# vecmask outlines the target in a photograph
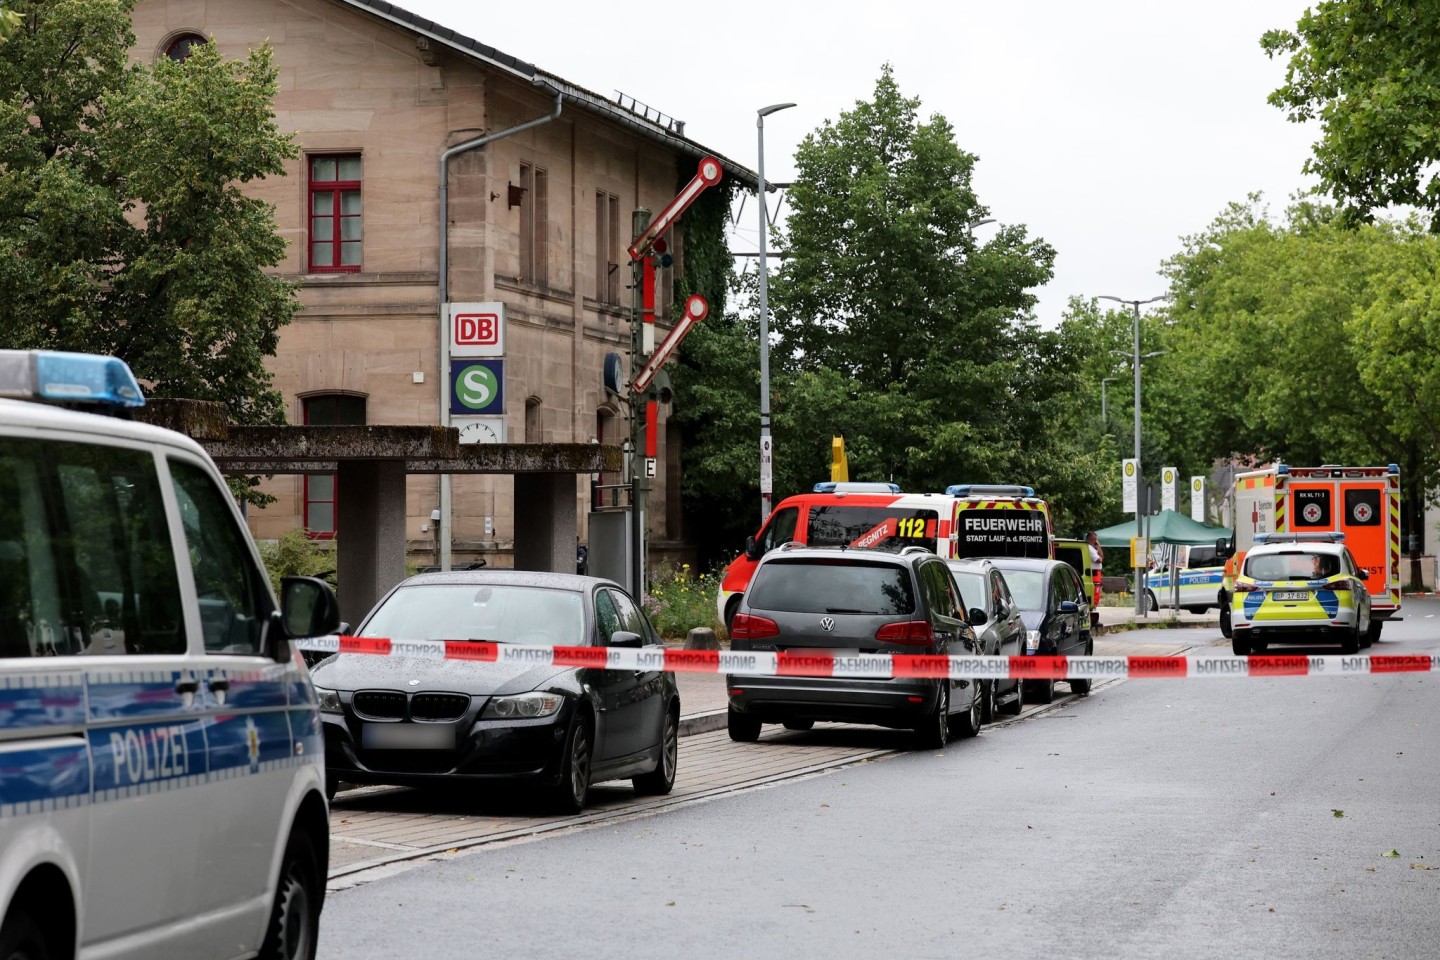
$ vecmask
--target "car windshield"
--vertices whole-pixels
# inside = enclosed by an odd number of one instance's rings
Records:
[[[806,559],[793,561],[773,561],[760,566],[748,592],[748,603],[751,608],[772,611],[810,613],[838,613],[884,615],[904,615],[914,611],[915,603],[908,567],[889,564]]]
[[[1024,611],[1044,610],[1046,606],[1045,599],[1045,587],[1046,577],[1044,571],[1020,570],[1004,570],[1004,577],[1017,606]]]
[[[472,640],[542,646],[576,646],[585,645],[583,595],[572,591],[524,586],[481,584],[419,584],[400,588],[388,597],[363,629],[360,636],[415,640]]]
[[[967,611],[976,608],[984,610],[986,606],[985,599],[986,591],[985,578],[982,574],[952,570],[952,575],[960,591],[964,607]]]
[[[1311,580],[1331,577],[1339,572],[1339,557],[1328,554],[1305,553],[1299,551],[1247,557],[1244,575],[1257,580]]]

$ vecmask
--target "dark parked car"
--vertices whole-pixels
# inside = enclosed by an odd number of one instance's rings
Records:
[[[973,558],[946,561],[959,590],[968,621],[976,632],[981,653],[990,656],[1018,656],[1024,653],[1026,627],[1001,570],[988,559]],[[992,722],[997,712],[1019,715],[1023,711],[1024,688],[1020,679],[982,681],[986,689],[983,695],[983,722]]]
[[[992,561],[1002,571],[1013,598],[1019,606],[1027,631],[1023,655],[1087,656],[1093,654],[1089,594],[1073,567],[1063,561],[1038,559],[996,558]],[[1024,699],[1048,704],[1054,697],[1055,680],[1026,680],[1024,684]],[[1072,692],[1078,695],[1089,694],[1090,679],[1072,679],[1068,681]]]
[[[841,550],[784,545],[762,557],[731,625],[731,644],[734,651],[794,651],[842,655],[864,653],[953,655],[976,653],[978,644],[945,561],[921,547],[908,547],[899,553],[851,549]],[[791,729],[807,729],[817,721],[855,722],[914,729],[921,748],[942,748],[952,736],[969,737],[980,731],[983,704],[979,684],[970,680],[771,677],[729,675],[728,726],[731,739],[744,742],[757,740],[763,723],[780,723]]]
[[[486,785],[499,781],[522,781],[541,786],[562,810],[583,809],[592,783],[629,777],[641,793],[666,794],[673,785],[676,768],[680,702],[673,673],[339,654],[325,660],[312,671],[322,710],[329,791],[340,781],[421,785],[455,781]],[[357,630],[356,636],[416,640],[475,640],[535,646],[658,646],[661,640],[626,590],[608,580],[564,574],[482,570],[418,575],[401,583],[382,599]]]

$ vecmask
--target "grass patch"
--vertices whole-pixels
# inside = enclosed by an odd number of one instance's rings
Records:
[[[691,628],[711,627],[723,642],[727,637],[723,624],[717,619],[716,602],[722,577],[717,573],[694,573],[689,564],[684,564],[678,570],[652,578],[643,602],[644,609],[653,626],[666,640],[684,639]]]

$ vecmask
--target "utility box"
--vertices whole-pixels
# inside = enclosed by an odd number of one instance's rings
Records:
[[[591,576],[609,579],[622,585],[628,585],[633,575],[630,522],[630,507],[591,511],[588,516],[589,528],[589,572]],[[637,603],[643,598],[636,596]]]

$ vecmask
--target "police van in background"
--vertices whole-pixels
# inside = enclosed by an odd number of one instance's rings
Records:
[[[328,586],[311,578],[287,578],[278,606],[242,518],[220,475],[199,445],[177,433],[111,416],[145,404],[129,367],[114,358],[35,351],[0,351],[0,957],[10,960],[68,960],[90,956],[148,958],[310,958],[315,954],[328,857],[328,818],[316,693],[290,639],[335,631],[339,612]]]
[[[1151,569],[1147,572],[1145,601],[1147,612],[1154,612],[1161,607],[1179,608],[1194,613],[1204,613],[1219,606],[1219,596],[1224,575],[1226,555],[1212,545],[1167,545],[1153,554]]]

